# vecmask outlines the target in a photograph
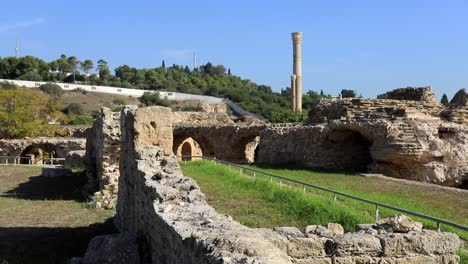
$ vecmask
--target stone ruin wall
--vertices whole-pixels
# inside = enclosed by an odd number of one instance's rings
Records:
[[[254,162],[255,150],[260,140],[258,137],[260,133],[267,126],[263,125],[253,125],[249,126],[245,125],[204,125],[198,126],[194,125],[190,126],[184,125],[174,126],[174,153],[178,153],[178,149],[182,146],[182,142],[189,137],[199,144],[199,148],[197,148],[197,152],[209,157],[235,162],[245,163]]]
[[[454,97],[450,102],[446,109],[441,112],[441,116],[449,121],[457,123],[462,124],[468,125],[468,94],[465,89],[462,89],[456,93]]]
[[[409,101],[423,101],[431,103],[436,101],[436,96],[432,91],[431,87],[427,86],[428,87],[413,87],[399,88],[377,96],[377,99],[389,99]]]
[[[416,120],[401,122],[392,122],[382,119],[375,119],[364,122],[352,120],[333,120],[326,124],[304,126],[300,125],[280,127],[273,126],[261,131],[259,149],[257,162],[275,164],[288,163],[299,164],[313,168],[378,173],[393,177],[433,183],[448,186],[459,186],[468,179],[468,127],[438,120]]]
[[[87,183],[85,187],[86,194],[91,196],[93,205],[98,208],[103,208],[110,209],[115,208],[117,200],[119,172],[120,146],[120,113],[113,112],[108,108],[103,107],[100,111],[99,115],[95,120],[93,126],[88,133],[86,147],[85,164],[87,168]]]
[[[169,109],[160,107],[140,109],[126,107],[123,111],[121,123],[121,148],[119,194],[116,222],[122,235],[101,236],[92,240],[84,258],[80,260],[82,264],[101,263],[103,259],[113,259],[117,263],[193,263],[278,263],[326,264],[339,263],[458,263],[459,259],[455,254],[459,246],[459,239],[455,234],[415,229],[416,225],[406,230],[397,229],[393,228],[377,232],[372,225],[362,225],[358,233],[344,233],[338,230],[311,225],[303,232],[293,227],[281,227],[272,229],[260,228],[248,228],[232,220],[230,216],[219,214],[208,205],[203,194],[194,180],[183,175],[175,157],[171,152],[172,146],[171,115]]]
[[[29,147],[41,147],[50,149],[55,151],[55,157],[62,158],[67,158],[71,155],[77,154],[81,159],[84,155],[83,151],[85,148],[86,143],[86,139],[80,138],[48,138],[43,137],[39,138],[11,139],[0,139],[0,156],[19,156]]]

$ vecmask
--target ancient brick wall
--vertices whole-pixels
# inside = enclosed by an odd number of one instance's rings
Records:
[[[298,164],[313,168],[381,173],[387,176],[425,182],[429,182],[449,186],[461,186],[468,178],[468,127],[440,120],[427,120],[409,119],[400,117],[392,121],[385,119],[368,119],[362,120],[354,118],[339,120],[333,120],[325,124],[302,126],[301,125],[280,127],[276,126],[269,127],[261,132],[257,162],[273,164],[289,163]]]
[[[0,156],[20,156],[28,147],[35,146],[49,146],[55,153],[55,157],[63,158],[67,156],[69,152],[74,151],[85,150],[86,140],[81,138],[48,138],[42,137],[40,138],[11,139],[0,139]]]
[[[329,225],[330,229],[314,225],[308,226],[304,232],[294,227],[280,227],[272,229],[256,229],[245,227],[234,221],[229,216],[219,214],[207,204],[203,194],[194,180],[183,175],[174,155],[165,151],[172,148],[167,139],[172,137],[170,120],[171,114],[169,109],[160,107],[142,111],[127,107],[122,111],[121,126],[121,148],[119,194],[117,210],[117,226],[124,236],[111,236],[107,239],[102,237],[90,247],[82,263],[97,263],[103,258],[102,254],[113,254],[108,243],[116,243],[120,249],[119,254],[128,264],[132,259],[147,263],[274,263],[289,264],[296,263],[421,263],[456,263],[460,260],[455,254],[459,246],[459,238],[453,234],[421,230],[421,224],[401,225],[401,217],[397,217],[393,220],[396,225],[384,230],[378,225],[362,225],[357,233],[345,233],[335,224]],[[135,248],[139,248],[140,256],[135,256]],[[104,243],[107,250],[103,250]]]
[[[117,200],[119,170],[120,148],[120,113],[111,111],[109,108],[102,107],[99,115],[95,120],[93,126],[88,133],[85,158],[85,163],[87,170],[87,175],[88,181],[84,191],[88,194],[92,196],[92,202],[96,207],[110,209],[115,208]]]
[[[378,99],[388,99],[399,100],[420,101],[425,101],[431,103],[436,103],[436,96],[432,91],[431,87],[409,87],[396,89],[383,94],[377,96]]]
[[[430,101],[410,101],[387,99],[374,99],[352,98],[343,98],[341,99],[321,99],[316,102],[309,113],[308,123],[310,124],[323,123],[332,120],[344,118],[353,118],[365,121],[369,119],[382,119],[393,120],[398,117],[410,117],[420,115],[424,115],[437,117],[443,109],[442,105],[438,103]]]

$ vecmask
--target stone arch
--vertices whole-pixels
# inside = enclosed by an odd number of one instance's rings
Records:
[[[334,162],[331,167],[335,169],[356,172],[366,172],[369,170],[369,166],[374,162],[371,153],[371,147],[373,142],[363,135],[362,133],[352,129],[346,128],[334,128],[326,135],[324,147],[325,152],[322,154],[330,157],[326,158]]]
[[[56,147],[52,144],[48,143],[43,143],[45,144],[34,144],[30,145],[23,150],[20,155],[22,157],[26,157],[30,158],[32,164],[35,164],[40,165],[44,164],[44,159],[55,157],[53,158],[58,158]],[[20,162],[21,164],[29,163],[29,160],[25,159],[21,159]]]
[[[201,159],[199,158],[184,158],[181,156],[203,156],[204,152],[199,142],[194,139],[191,137],[179,137],[174,139],[174,147],[173,152],[177,155],[179,160],[190,160]]]

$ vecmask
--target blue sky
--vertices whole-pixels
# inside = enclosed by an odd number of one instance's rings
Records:
[[[439,97],[445,92],[450,98],[459,88],[468,87],[468,0],[434,1],[430,0],[346,1],[331,0],[327,1],[243,1],[144,1],[140,0],[124,1],[50,1],[16,0],[2,2],[2,15],[0,19],[0,57],[14,55],[15,35],[19,36],[22,55],[33,55],[49,61],[57,58],[61,54],[74,55],[81,59],[106,59],[112,67],[126,64],[137,67],[157,67],[165,60],[167,65],[177,64],[192,65],[192,52],[196,52],[199,64],[210,61],[231,68],[232,72],[260,84],[270,85],[276,91],[288,86],[292,69],[292,46],[290,32],[303,31],[303,70],[304,90],[313,90],[336,94],[342,89],[354,89],[368,98],[397,87],[431,85]]]

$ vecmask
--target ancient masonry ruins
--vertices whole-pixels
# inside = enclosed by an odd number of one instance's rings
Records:
[[[161,107],[138,108],[126,106],[120,116],[120,124],[116,124],[116,115],[104,109],[92,130],[94,147],[87,147],[89,157],[97,162],[89,164],[99,170],[103,183],[109,182],[114,187],[105,190],[116,190],[115,182],[118,178],[118,197],[116,221],[120,234],[99,236],[92,240],[84,257],[73,261],[84,264],[97,263],[274,263],[410,263],[458,263],[459,259],[455,254],[459,246],[459,239],[455,234],[425,230],[421,230],[421,225],[403,216],[396,216],[385,223],[374,225],[359,225],[357,233],[344,233],[339,225],[330,224],[327,228],[310,224],[303,232],[294,227],[262,228],[248,228],[232,220],[231,216],[219,214],[208,205],[203,194],[194,180],[183,175],[173,152],[173,143],[177,134],[172,125],[173,116],[170,109]],[[263,136],[264,130],[278,130],[264,127],[258,131]],[[104,170],[98,166],[109,166],[110,170]],[[111,171],[117,178],[109,180]],[[224,128],[215,126],[214,131]]]

